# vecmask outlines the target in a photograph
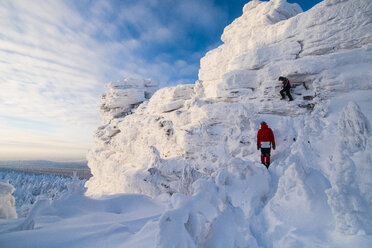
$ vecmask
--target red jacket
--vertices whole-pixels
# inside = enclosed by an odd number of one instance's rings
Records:
[[[261,124],[261,130],[260,128],[257,134],[257,146],[260,146],[261,144],[261,142],[269,142],[273,145],[275,145],[275,141],[274,136],[272,129],[269,128],[267,124]]]

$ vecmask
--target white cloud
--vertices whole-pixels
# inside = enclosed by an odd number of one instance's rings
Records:
[[[83,135],[76,135],[81,139],[88,140],[94,128],[99,122],[97,106],[98,98],[104,89],[103,85],[108,80],[119,80],[126,76],[153,78],[165,84],[197,76],[198,64],[198,57],[202,55],[201,51],[187,51],[185,40],[197,39],[197,37],[185,37],[192,28],[207,31],[221,12],[211,1],[172,1],[168,0],[126,1],[113,2],[109,1],[40,1],[14,0],[16,1],[0,1],[0,114],[14,119],[2,126],[2,135],[0,135],[0,145],[5,146],[12,134],[12,143],[22,147],[32,146],[31,140],[38,140],[39,148],[44,147],[45,139],[52,143],[53,137],[63,132],[66,136],[65,140],[69,140],[82,130],[89,130]],[[42,139],[27,128],[27,122],[23,123],[24,127],[16,130],[23,135],[15,135],[14,118],[22,118],[31,122],[38,121],[51,126],[59,125],[58,131],[49,129]],[[178,54],[188,54],[187,58],[174,58]],[[61,147],[59,140],[50,147]],[[169,46],[173,49],[172,54],[167,54]],[[159,47],[160,54],[155,50]],[[17,146],[12,146],[15,152]],[[72,145],[72,141],[67,142]]]
[[[6,14],[0,18],[0,56],[5,59],[1,60],[0,78],[1,86],[7,90],[0,91],[0,98],[3,103],[0,109],[1,113],[9,114],[47,121],[73,123],[77,121],[76,117],[81,113],[86,111],[86,104],[90,105],[97,101],[97,97],[101,86],[102,74],[99,70],[101,66],[100,57],[90,49],[91,44],[98,46],[95,41],[87,38],[88,36],[77,33],[64,23],[65,20],[80,20],[75,22],[82,23],[76,12],[69,11],[65,5],[59,2],[29,2],[15,1],[11,3],[3,3],[7,9]],[[97,114],[94,109],[91,113],[90,119],[96,118]],[[79,119],[83,124],[87,119]]]

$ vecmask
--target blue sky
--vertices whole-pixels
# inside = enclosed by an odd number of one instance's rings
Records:
[[[242,8],[247,1],[235,0],[82,0],[63,0],[43,1],[13,0],[15,1],[0,1],[0,160],[46,159],[53,160],[82,160],[91,145],[93,132],[99,124],[99,115],[97,107],[99,95],[103,93],[105,83],[129,77],[155,79],[163,86],[194,82],[197,78],[200,58],[208,51],[221,44],[220,37],[225,27],[242,14]],[[306,11],[320,1],[287,1],[296,2]]]

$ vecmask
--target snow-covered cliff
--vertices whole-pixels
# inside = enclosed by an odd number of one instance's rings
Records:
[[[93,176],[87,183],[87,195],[96,197],[119,193],[138,193],[169,198],[169,210],[160,217],[157,244],[162,247],[305,247],[311,244],[347,245],[338,234],[372,234],[372,186],[370,182],[372,171],[371,105],[372,101],[372,2],[368,0],[326,0],[303,14],[298,4],[289,4],[284,0],[258,1],[254,0],[245,5],[242,16],[226,27],[222,36],[223,45],[209,52],[202,58],[198,81],[193,85],[181,85],[160,89],[154,93],[154,84],[150,81],[127,79],[125,84],[109,84],[110,91],[102,97],[101,108],[103,125],[96,131],[94,145],[87,157]],[[262,119],[274,130],[278,150],[272,152],[272,164],[268,172],[259,162],[259,154],[256,148],[256,134]],[[293,85],[294,102],[279,100],[279,76],[287,76]],[[168,233],[176,228],[179,233],[173,237]]]

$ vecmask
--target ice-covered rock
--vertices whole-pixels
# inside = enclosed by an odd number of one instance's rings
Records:
[[[15,207],[15,200],[12,194],[14,192],[15,188],[11,185],[8,183],[0,181],[0,219],[18,218],[17,217],[17,215]]]
[[[354,102],[350,102],[342,109],[341,116],[338,123],[339,132],[344,144],[345,144],[346,148],[352,152],[355,152],[359,150],[364,150],[367,144],[367,140],[370,132],[370,125],[367,118],[365,116],[361,111],[359,106]]]
[[[372,209],[369,178],[372,174],[370,153],[372,145],[369,126],[372,116],[370,109],[372,86],[372,24],[371,19],[372,3],[368,0],[326,0],[304,13],[297,4],[290,4],[283,0],[274,0],[267,2],[251,1],[244,8],[243,15],[226,27],[222,36],[223,45],[209,52],[202,58],[198,81],[193,85],[180,85],[161,89],[146,96],[144,89],[111,86],[110,92],[104,95],[102,102],[102,126],[98,128],[88,159],[93,176],[87,183],[87,195],[98,197],[103,195],[121,193],[140,193],[155,197],[166,193],[174,201],[160,219],[157,243],[159,247],[183,246],[188,247],[227,247],[293,247],[310,247],[315,242],[321,246],[329,242],[338,246],[338,241],[332,240],[332,232],[351,234],[370,234]],[[259,157],[255,142],[259,124],[264,119],[273,130],[277,140],[277,150],[273,151],[272,162],[269,172],[258,163]],[[293,102],[280,101],[278,76],[287,76],[292,84]],[[224,223],[233,229],[225,240],[220,239]],[[181,235],[173,239],[167,235],[176,227]],[[354,98],[355,104],[339,100]],[[196,206],[204,206],[196,211]]]
[[[131,110],[137,106],[144,101],[149,99],[158,88],[158,83],[150,79],[138,79],[126,78],[125,80],[116,82],[109,82],[106,86],[110,90],[101,96],[99,107],[101,112],[101,119],[103,124],[108,124],[112,119],[125,116],[131,113]]]
[[[88,157],[94,177],[88,183],[88,192],[98,192],[89,190],[93,187],[93,181],[110,177],[110,173],[117,175],[117,168],[125,174],[138,169],[143,171],[143,177],[148,176],[148,169],[166,164],[174,164],[182,168],[189,163],[200,172],[210,174],[217,168],[226,166],[231,157],[236,157],[247,160],[254,151],[254,135],[262,114],[275,114],[283,116],[296,116],[308,113],[315,109],[324,111],[326,100],[335,95],[353,90],[370,90],[372,74],[369,68],[371,61],[369,12],[371,8],[370,1],[324,1],[307,12],[303,13],[297,4],[290,4],[283,0],[277,0],[268,2],[252,1],[245,6],[243,15],[226,28],[222,37],[224,44],[206,55],[202,60],[199,76],[201,80],[194,85],[181,85],[158,90],[149,100],[132,109],[133,106],[140,103],[146,99],[145,94],[137,94],[138,88],[154,87],[151,80],[126,80],[124,84],[110,84],[110,91],[104,95],[101,106],[104,126],[99,128],[95,137],[95,144]],[[281,75],[287,76],[292,83],[295,102],[288,104],[278,99],[279,84],[277,78]],[[323,53],[315,53],[311,51],[312,47],[331,43],[323,41],[322,37],[332,39],[335,48]],[[129,186],[127,180],[115,180],[118,184],[115,191],[122,192]],[[156,163],[149,158],[152,153],[150,146],[158,150],[158,158]],[[103,183],[108,186],[115,182]]]
[[[319,85],[323,89],[328,86],[337,87],[346,87],[350,84],[355,87],[370,87],[370,74],[362,73],[359,80],[349,78],[347,71],[357,69],[355,62],[364,70],[368,67],[371,36],[366,30],[370,28],[369,16],[370,2],[358,0],[354,1],[324,1],[303,14],[297,4],[290,4],[283,0],[269,2],[251,1],[244,8],[243,15],[237,19],[225,29],[222,38],[224,44],[208,53],[201,61],[201,67],[199,73],[199,79],[203,81],[206,96],[213,97],[226,97],[226,91],[230,91],[230,96],[236,96],[236,90],[251,88],[252,80],[257,86],[268,83],[274,87],[278,77],[283,74],[298,85],[305,81],[309,84],[315,83],[322,73],[327,78]],[[236,71],[235,74],[246,73],[245,70],[251,70],[250,75],[241,75],[246,78],[239,81],[239,87],[229,84],[224,77],[225,73]],[[354,14],[358,8],[358,17]]]

